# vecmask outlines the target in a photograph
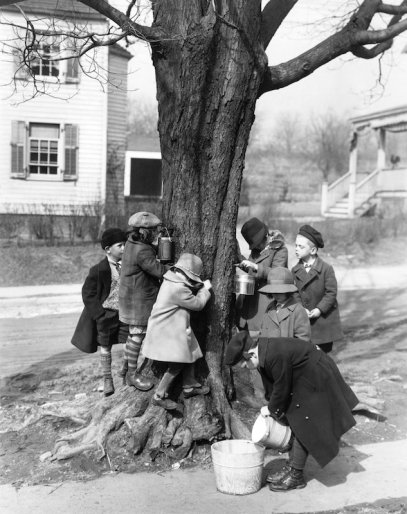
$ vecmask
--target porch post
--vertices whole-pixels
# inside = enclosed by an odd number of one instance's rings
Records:
[[[377,167],[380,171],[381,170],[385,168],[386,160],[386,131],[383,127],[378,130],[378,144],[377,163]]]
[[[356,130],[354,128],[352,135],[350,146],[349,166],[350,178],[349,188],[348,205],[348,218],[354,218],[355,202],[356,185],[357,171],[357,151],[358,135]]]
[[[321,194],[321,215],[324,216],[328,208],[328,183],[329,182],[325,181],[322,183]]]

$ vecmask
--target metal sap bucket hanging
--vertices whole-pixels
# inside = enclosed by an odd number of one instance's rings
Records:
[[[255,279],[253,276],[246,274],[237,274],[235,277],[235,293],[237,294],[250,295],[254,295],[255,291]]]
[[[174,242],[170,235],[169,231],[165,226],[166,235],[161,236],[158,241],[158,259],[163,262],[173,262],[174,256]]]

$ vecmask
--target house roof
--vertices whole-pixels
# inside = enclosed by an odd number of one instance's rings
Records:
[[[127,151],[136,151],[157,152],[161,152],[159,139],[158,134],[154,137],[155,136],[145,136],[139,135],[135,133],[130,133],[127,137]]]
[[[107,19],[96,11],[75,0],[30,0],[26,1],[18,2],[18,6],[27,14],[45,15],[48,17],[54,17],[64,19],[97,20],[104,21]],[[11,4],[1,7],[2,11],[20,12],[19,8],[14,4]]]

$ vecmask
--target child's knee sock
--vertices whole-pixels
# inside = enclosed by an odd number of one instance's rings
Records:
[[[171,385],[184,366],[184,364],[179,363],[171,363],[159,383],[155,392],[155,396],[160,398],[164,398],[166,397]]]
[[[101,347],[100,358],[101,365],[103,377],[106,378],[111,378],[111,364],[112,360],[111,353],[111,347]]]
[[[141,348],[144,337],[144,333],[143,335],[132,336],[127,339],[126,346],[126,353],[128,361],[128,368],[130,373],[134,373],[136,371],[138,358]]]

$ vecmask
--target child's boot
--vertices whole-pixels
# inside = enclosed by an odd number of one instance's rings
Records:
[[[111,372],[111,352],[107,353],[101,353],[100,357],[102,370],[104,379],[104,387],[103,391],[105,397],[112,395],[115,391],[112,377]]]
[[[141,348],[142,343],[144,336],[139,337],[133,336],[132,338],[128,337],[126,344],[126,353],[128,360],[128,369],[126,377],[126,384],[132,386],[142,391],[147,391],[151,389],[154,385],[154,381],[137,373],[137,366],[138,358]]]
[[[124,359],[122,364],[122,368],[119,370],[118,375],[118,376],[122,378],[122,382],[124,386],[126,383],[126,377],[128,370],[128,363],[127,359]]]

